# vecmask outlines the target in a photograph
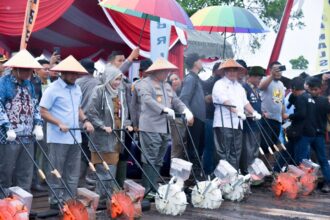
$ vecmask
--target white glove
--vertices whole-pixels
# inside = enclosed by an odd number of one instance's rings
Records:
[[[175,114],[174,110],[166,107],[163,109],[163,112],[167,113],[168,115],[169,116],[173,118],[174,120],[175,118]]]
[[[39,141],[43,139],[44,136],[42,126],[38,125],[37,124],[34,128],[33,132],[32,132],[34,136],[35,134],[36,140],[37,140]]]
[[[16,138],[16,134],[14,130],[11,129],[6,132],[7,136],[6,140],[9,141],[14,141]]]
[[[188,122],[189,121],[190,121],[194,119],[194,117],[191,111],[187,108],[186,107],[182,113],[183,114],[184,114]]]
[[[246,115],[242,112],[238,112],[237,114],[238,118],[243,119],[241,120],[246,120]]]
[[[260,120],[261,119],[261,115],[256,111],[255,110],[252,114],[252,116],[253,116],[255,120]]]

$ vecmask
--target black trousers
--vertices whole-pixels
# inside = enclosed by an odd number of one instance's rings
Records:
[[[266,153],[270,152],[268,150],[268,147],[271,147],[273,150],[273,144],[278,144],[279,142],[279,138],[281,127],[281,123],[275,120],[262,118],[264,119],[261,120],[261,127],[262,125],[263,129],[261,129],[261,146],[264,152]]]
[[[217,161],[221,160],[225,160],[229,162],[234,168],[238,170],[239,168],[239,164],[242,148],[242,138],[243,138],[241,129],[235,129],[229,128],[215,127],[213,131],[214,131],[214,142],[217,155]]]
[[[200,176],[202,167],[200,167],[200,165],[194,149],[193,148],[193,142],[195,146],[199,156],[201,159],[204,149],[204,122],[197,118],[194,118],[194,122],[193,126],[189,127],[188,127],[192,137],[192,139],[190,138],[188,134],[187,135],[187,149],[189,157],[190,162],[193,163],[193,168],[195,172],[196,170],[197,177]]]

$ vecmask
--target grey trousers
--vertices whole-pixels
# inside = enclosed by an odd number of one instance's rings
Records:
[[[79,180],[80,170],[81,156],[81,152],[77,144],[64,144],[48,143],[49,156],[50,160],[57,170],[58,170],[73,196],[76,196],[77,189]],[[71,199],[68,193],[63,187],[60,181],[53,175],[48,173],[48,178],[50,185],[54,188],[56,193],[59,198],[65,201]],[[50,203],[53,204],[59,203],[50,191]]]
[[[172,141],[171,150],[171,158],[183,158],[185,157],[184,154],[182,143],[179,135],[181,135],[183,139],[183,143],[186,145],[187,144],[186,141],[186,130],[183,120],[179,118],[174,119],[176,120],[170,120],[171,137]],[[175,123],[176,123],[178,130],[180,134],[178,134],[177,130],[175,127]]]
[[[214,142],[218,160],[225,160],[229,162],[234,168],[238,170],[242,147],[242,130],[238,129],[214,127]]]
[[[17,144],[0,144],[0,185],[5,188],[13,186],[18,186],[22,188],[27,191],[30,191],[32,181],[33,173],[33,166],[34,166],[32,161],[24,149],[21,144]],[[25,145],[32,156],[34,155],[34,148],[33,143],[25,144]]]
[[[170,134],[166,134],[151,132],[146,132],[140,131],[140,140],[141,146],[146,155],[151,163],[154,165],[162,166],[163,162],[163,159],[166,153],[166,152],[170,138]],[[142,162],[147,164],[147,162],[144,156],[142,156]]]
[[[95,166],[97,174],[102,182],[102,184],[97,178],[96,188],[95,186],[95,191],[100,197],[100,203],[105,203],[108,199],[107,191],[111,196],[112,194],[113,188],[117,186],[114,183],[114,179],[116,176],[116,171],[117,167],[114,165],[108,165],[111,173],[113,175],[110,175],[109,171],[106,171],[102,164],[96,164]],[[106,189],[104,187],[105,185]]]
[[[258,157],[259,153],[259,149],[261,139],[260,136],[260,132],[258,131],[251,131],[247,132],[243,132],[243,139],[241,156],[240,163],[240,167],[241,171],[244,175],[248,173],[248,166],[249,166],[253,163],[254,159]]]

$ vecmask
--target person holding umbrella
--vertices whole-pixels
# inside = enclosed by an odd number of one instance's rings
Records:
[[[75,139],[71,135],[69,130],[79,128],[79,121],[83,123],[83,128],[87,130],[87,132],[93,132],[94,128],[85,115],[81,107],[82,93],[80,87],[74,82],[83,74],[87,74],[87,70],[83,68],[79,62],[71,55],[50,70],[54,71],[61,72],[61,76],[46,89],[40,102],[42,118],[47,122],[47,141],[49,152],[49,157],[52,164],[57,168],[63,179],[74,197],[76,194],[80,173],[81,153],[78,144],[81,144],[81,132],[76,130],[72,131]],[[56,193],[65,201],[70,198],[69,194],[65,192],[62,193],[61,184],[59,180],[54,175],[50,175],[49,180],[50,184],[59,191],[61,191]],[[58,208],[57,201],[53,194],[51,194],[50,201],[51,208]],[[75,140],[79,141],[77,144]]]
[[[27,146],[30,154],[34,155],[33,139],[27,136],[35,135],[38,140],[43,139],[43,133],[42,126],[43,122],[40,115],[40,111],[33,84],[30,80],[34,69],[41,69],[42,67],[27,50],[21,50],[4,64],[5,67],[11,67],[12,69],[9,73],[0,78],[0,159],[0,185],[4,187],[18,186],[30,192],[33,174],[33,162],[31,161],[21,145],[23,142]],[[21,138],[22,143],[17,140],[16,136],[26,136]]]
[[[261,119],[261,115],[253,109],[247,98],[245,90],[238,81],[238,74],[246,70],[233,59],[229,59],[221,64],[219,70],[225,74],[223,78],[217,81],[214,86],[212,93],[213,102],[216,106],[214,116],[214,121],[213,125],[214,129],[214,136],[215,146],[218,158],[219,159],[227,160],[235,169],[239,170],[239,164],[242,148],[242,137],[243,123],[242,121],[246,119],[245,111],[257,120]]]
[[[178,68],[174,65],[163,58],[159,58],[145,71],[150,74],[148,77],[141,81],[140,89],[141,101],[141,110],[139,122],[140,138],[141,146],[150,162],[159,170],[163,162],[163,158],[166,152],[169,140],[170,140],[170,125],[167,118],[175,119],[175,112],[185,114],[188,122],[192,122],[193,118],[192,114],[186,106],[176,95],[169,84],[166,81],[167,75],[172,71],[176,71]],[[146,159],[142,156],[143,168],[152,182],[157,186],[157,173],[153,170],[152,166],[148,164]],[[142,185],[146,188],[146,192],[151,188],[150,184],[144,175],[142,179]]]
[[[138,131],[139,125],[139,119],[141,108],[141,100],[140,93],[139,95],[140,90],[139,86],[141,82],[144,78],[148,77],[149,73],[144,72],[152,65],[152,61],[150,59],[146,59],[141,61],[139,70],[142,78],[134,82],[133,82],[131,90],[132,96],[130,104],[130,109],[132,110],[130,113],[132,124],[135,131]]]

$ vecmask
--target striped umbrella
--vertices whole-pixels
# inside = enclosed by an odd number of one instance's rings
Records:
[[[224,32],[224,42],[223,59],[225,54],[225,50],[226,32],[237,33],[263,33],[269,31],[268,27],[256,16],[246,9],[238,7],[232,6],[211,6],[202,9],[198,11],[191,16],[191,20],[196,30],[212,32]]]
[[[104,0],[99,4],[103,7],[126,14],[142,18],[159,22],[162,19],[166,19],[175,26],[184,28],[193,29],[193,25],[189,17],[180,5],[174,0]]]
[[[269,31],[268,27],[256,16],[246,9],[238,7],[232,6],[212,6],[201,9],[191,16],[191,20],[196,30],[206,31],[213,32],[221,32],[244,33],[263,33]]]

